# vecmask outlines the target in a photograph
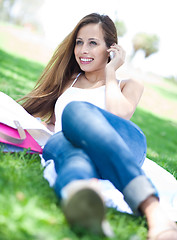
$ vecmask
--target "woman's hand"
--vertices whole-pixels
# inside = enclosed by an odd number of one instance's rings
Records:
[[[55,128],[55,125],[52,123],[47,123],[43,121],[41,122],[49,131],[54,132]]]
[[[52,132],[54,132],[55,128],[55,114],[53,113],[51,117],[49,122],[42,121],[42,124]]]
[[[120,45],[115,44],[113,45],[106,51],[110,52],[108,53],[113,52],[114,56],[111,60],[107,65],[107,68],[113,68],[115,72],[120,66],[122,66],[124,63],[126,54],[124,50]]]

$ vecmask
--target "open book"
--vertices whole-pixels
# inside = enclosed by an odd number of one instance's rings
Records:
[[[17,128],[15,124],[14,125],[14,120],[18,121],[22,127],[22,128],[27,130],[29,133],[36,141],[40,146],[43,146],[52,134],[43,124],[27,112],[23,107],[10,97],[2,92],[0,92],[0,122],[9,126],[13,128]]]

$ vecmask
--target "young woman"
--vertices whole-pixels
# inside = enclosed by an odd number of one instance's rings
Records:
[[[146,139],[141,130],[129,120],[133,114],[143,92],[143,85],[139,82],[132,79],[122,81],[116,80],[116,71],[125,61],[125,52],[117,42],[117,32],[114,24],[108,16],[94,13],[84,17],[59,46],[44,71],[35,88],[25,99],[23,106],[30,114],[46,119],[49,129],[56,131],[44,147],[43,156],[45,160],[54,159],[57,176],[55,187],[56,194],[62,201],[63,210],[67,220],[73,226],[83,227],[93,232],[108,234],[108,228],[104,216],[104,204],[100,192],[97,179],[106,179],[111,181],[117,189],[123,193],[125,200],[135,213],[145,214],[149,229],[149,239],[177,239],[177,226],[167,218],[160,206],[157,192],[150,180],[146,177],[141,167],[146,155]],[[113,58],[110,57],[113,52]]]

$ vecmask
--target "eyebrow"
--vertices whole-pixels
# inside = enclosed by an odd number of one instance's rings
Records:
[[[95,38],[90,38],[87,40],[95,40],[99,41],[99,39]],[[76,37],[76,41],[78,39],[83,40],[83,39],[79,37],[77,39]]]

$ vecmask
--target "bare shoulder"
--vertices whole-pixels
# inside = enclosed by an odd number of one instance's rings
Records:
[[[136,78],[131,78],[127,79],[121,80],[120,85],[122,91],[126,86],[126,90],[127,89],[131,88],[136,89],[143,92],[144,88],[144,84],[143,81],[135,79]]]
[[[74,81],[78,75],[80,73],[74,73],[71,77],[71,81]]]
[[[67,82],[64,88],[63,89],[62,93],[66,91],[72,84],[73,82],[76,78],[78,74],[76,73],[71,76],[71,77]]]
[[[70,77],[72,78],[68,81],[68,85],[71,85],[73,82],[77,77],[79,73],[75,73]]]

